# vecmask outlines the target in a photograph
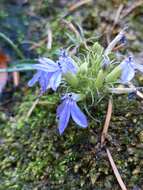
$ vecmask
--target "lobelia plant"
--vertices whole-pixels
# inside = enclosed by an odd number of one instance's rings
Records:
[[[137,88],[127,88],[123,86],[122,90],[117,86],[121,84],[128,86],[131,80],[134,78],[136,70],[143,72],[143,65],[136,64],[132,56],[125,58],[121,63],[111,59],[112,55],[112,50],[119,42],[124,44],[126,40],[125,35],[123,29],[111,42],[105,50],[103,47],[96,42],[95,44],[84,51],[84,56],[81,58],[75,55],[72,59],[68,54],[66,50],[61,50],[58,59],[54,61],[48,58],[42,57],[38,59],[36,64],[25,64],[17,65],[13,68],[8,68],[7,70],[1,69],[0,72],[10,71],[37,70],[37,73],[33,77],[28,83],[31,88],[37,81],[40,86],[40,96],[44,94],[47,90],[51,88],[54,92],[54,93],[58,93],[61,97],[62,102],[57,108],[57,116],[59,133],[62,134],[68,125],[70,118],[71,117],[76,124],[85,129],[88,125],[87,116],[83,113],[86,111],[88,115],[90,114],[87,110],[81,110],[78,104],[85,108],[85,104],[87,100],[92,100],[92,104],[94,104],[98,101],[104,96],[111,93],[126,93],[135,92]]]

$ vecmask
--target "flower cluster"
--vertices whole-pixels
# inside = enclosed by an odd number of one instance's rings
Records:
[[[28,84],[30,87],[34,85],[38,81],[41,87],[41,94],[43,94],[48,88],[52,88],[55,92],[56,91],[60,84],[62,79],[62,76],[68,73],[76,74],[77,72],[77,68],[75,67],[73,59],[69,57],[65,51],[63,49],[60,54],[59,58],[55,63],[53,60],[43,57],[45,58],[39,58],[38,61],[40,63],[33,65],[34,70],[35,69],[38,70],[37,72],[29,82]]]
[[[30,87],[34,85],[37,82],[39,82],[41,89],[41,94],[43,94],[47,89],[51,88],[55,91],[56,91],[60,84],[63,76],[69,73],[73,74],[74,76],[77,72],[77,68],[73,60],[67,53],[65,50],[61,50],[60,55],[57,61],[55,63],[53,60],[46,58],[39,58],[38,61],[39,63],[32,66],[38,71],[28,83]],[[79,107],[78,107],[76,102],[78,101],[80,95],[79,94],[71,93],[67,93],[62,97],[63,103],[58,106],[57,111],[57,117],[59,120],[59,125],[58,123],[60,135],[61,134],[62,134],[67,126],[70,118],[70,115],[74,121],[80,126],[84,128],[88,127],[87,126],[87,121],[86,117]]]
[[[117,65],[110,61],[110,53],[117,43],[125,43],[126,39],[124,35],[124,31],[121,31],[115,38],[108,46],[105,50],[97,43],[87,50],[87,54],[84,55],[85,59],[78,63],[79,67],[77,67],[73,59],[69,56],[65,50],[61,50],[58,59],[54,61],[48,58],[43,57],[38,59],[38,63],[32,65],[33,69],[38,71],[28,83],[29,86],[33,86],[37,82],[39,82],[41,89],[41,95],[47,91],[50,87],[53,91],[57,91],[57,90],[61,83],[66,81],[68,85],[62,85],[67,88],[62,88],[61,93],[66,92],[62,98],[61,97],[62,102],[57,109],[57,113],[58,125],[59,133],[62,134],[67,126],[71,117],[76,124],[85,129],[88,125],[87,119],[85,115],[78,106],[77,102],[83,98],[80,97],[87,97],[92,96],[92,102],[94,102],[95,97],[101,93],[109,92],[113,93],[117,92],[118,88],[113,88],[114,84],[117,86],[119,84],[124,84],[128,85],[130,81],[134,78],[136,71],[138,70],[143,73],[143,65],[137,64],[134,60],[132,56],[130,56],[125,59]],[[123,89],[122,92],[126,92]]]

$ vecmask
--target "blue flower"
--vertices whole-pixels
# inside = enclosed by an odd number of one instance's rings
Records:
[[[72,58],[68,56],[67,52],[64,50],[63,49],[60,53],[59,59],[55,62],[52,60],[44,57],[38,59],[39,64],[34,64],[33,67],[34,69],[38,70],[36,74],[33,77],[28,83],[28,84],[30,87],[34,85],[38,81],[41,87],[41,93],[44,93],[48,88],[52,88],[55,92],[56,91],[61,82],[62,78],[62,76],[68,73],[69,72],[73,74],[75,74],[77,73],[77,69]]]
[[[76,74],[77,72],[77,67],[76,69],[75,64],[73,60],[70,56],[68,56],[67,52],[65,50],[61,50],[60,53],[59,60],[58,61],[60,65],[61,63],[62,67],[62,72],[64,73],[71,72],[72,74]]]
[[[134,57],[129,56],[129,57],[122,61],[122,63],[120,65],[121,69],[121,73],[120,82],[124,84],[128,83],[129,82],[134,78],[136,70],[138,70],[143,73],[143,65],[142,65],[135,63],[134,59],[132,58]]]
[[[59,133],[62,134],[67,126],[71,115],[72,118],[75,122],[76,123],[83,128],[86,128],[88,124],[87,119],[83,112],[81,111],[76,102],[77,102],[80,96],[78,94],[72,93],[68,93],[62,98],[63,102],[58,106],[57,111],[57,117],[59,120],[58,125]]]

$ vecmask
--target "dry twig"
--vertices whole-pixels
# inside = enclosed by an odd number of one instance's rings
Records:
[[[14,72],[12,73],[13,77],[13,83],[16,88],[19,84],[20,79],[20,75],[19,72]]]
[[[64,25],[69,29],[75,34],[77,38],[80,38],[80,34],[74,25],[70,22],[64,19],[61,21],[63,25]]]
[[[134,1],[134,2],[131,6],[124,10],[123,14],[121,15],[121,19],[122,19],[127,16],[137,8],[142,5],[143,5],[143,0],[137,0],[139,1]]]
[[[52,31],[49,27],[47,33],[47,49],[51,49],[52,47]]]
[[[79,8],[84,5],[92,2],[92,0],[82,0],[78,1],[75,5],[75,3],[69,7],[69,12],[72,12],[78,9]]]
[[[114,161],[110,152],[108,148],[106,148],[106,152],[110,163],[113,171],[120,186],[122,190],[127,190],[127,189],[124,183],[118,170]]]
[[[114,21],[112,28],[113,29],[111,30],[112,32],[118,22],[120,18],[120,16],[124,6],[122,3],[117,10]]]
[[[37,98],[33,103],[27,114],[26,120],[27,119],[31,116],[31,115],[36,106],[39,102],[40,98]]]
[[[63,16],[65,17],[69,15],[69,14],[75,11],[79,8],[84,5],[92,2],[92,0],[82,0],[78,1],[75,5],[75,3],[71,5],[68,9],[68,13]]]
[[[34,43],[29,49],[29,50],[33,50],[42,46],[46,43],[47,43],[47,48],[50,49],[52,48],[52,31],[49,27],[47,31],[47,36],[45,37],[37,43]]]
[[[34,43],[29,49],[29,50],[33,50],[40,47],[46,43],[47,41],[47,37],[45,37],[45,38],[41,40],[37,43]]]
[[[114,47],[115,49],[116,44],[122,39],[125,33],[126,28],[124,28],[124,29],[120,31],[118,35],[111,41],[105,50],[105,53],[103,54],[108,55],[113,49]]]
[[[125,46],[124,44],[121,44],[117,46],[112,49],[113,52],[123,49]]]
[[[136,93],[136,95],[142,99],[143,99],[143,93],[141,93],[141,92],[137,90]]]
[[[113,108],[112,104],[112,100],[110,99],[109,98],[108,107],[108,108],[105,121],[103,128],[103,130],[101,136],[101,144],[102,146],[105,142],[107,135],[110,122],[112,113],[112,106]]]
[[[143,99],[143,93],[142,93],[138,90],[136,88],[131,82],[129,85],[130,88],[134,88],[137,96],[142,99]]]

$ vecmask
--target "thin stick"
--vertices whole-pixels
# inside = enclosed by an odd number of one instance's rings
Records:
[[[112,31],[118,22],[120,18],[120,16],[124,6],[122,3],[117,10],[114,21],[113,26],[111,31]]]
[[[72,23],[64,19],[63,18],[62,23],[75,34],[77,38],[80,38],[80,34],[79,33],[75,27]]]
[[[106,36],[108,44],[110,44],[110,40],[111,42],[110,38],[111,34],[112,34],[115,27],[119,21],[121,13],[123,9],[124,5],[122,4],[121,3],[116,12],[115,18],[114,16],[114,21],[112,27],[108,27],[108,32],[107,30]],[[115,46],[118,42],[114,45],[113,49],[110,51],[116,51],[122,48],[123,46],[123,44],[119,45],[120,46],[116,47]],[[107,50],[106,53],[108,53]]]
[[[51,49],[52,47],[52,31],[49,27],[47,33],[47,49]]]
[[[141,91],[136,91],[136,95],[142,99],[143,99],[143,93],[139,92]]]
[[[124,44],[121,44],[117,46],[112,49],[113,52],[123,49],[125,46]]]
[[[122,190],[127,190],[127,189],[124,183],[118,170],[113,159],[111,154],[108,148],[106,148],[107,155],[110,163],[113,171],[118,182]]]
[[[39,47],[40,47],[47,42],[47,37],[45,37],[45,38],[39,41],[38,43],[34,43],[29,49],[29,50],[33,50]]]
[[[64,17],[68,16],[70,13],[75,11],[79,8],[84,5],[92,2],[92,0],[82,0],[78,1],[75,5],[75,3],[70,6],[68,10],[68,13],[65,14]]]
[[[109,99],[107,112],[105,122],[103,128],[103,130],[101,136],[101,144],[102,146],[105,142],[107,135],[110,122],[112,113],[112,106],[113,108],[112,104],[112,100],[110,99]]]
[[[143,0],[137,0],[139,1],[135,1],[129,8],[125,9],[124,13],[121,15],[121,19],[122,19],[127,16],[132,12],[138,7],[142,5],[143,5]]]
[[[39,102],[40,98],[37,98],[33,103],[29,111],[28,111],[26,119],[28,119],[31,115],[36,106]]]
[[[142,93],[138,90],[136,88],[131,82],[129,85],[130,88],[135,88],[137,90],[135,91],[137,96],[142,99],[143,99],[143,93]]]
[[[80,7],[93,1],[91,0],[83,0],[79,1],[75,4],[71,5],[69,8],[69,12],[73,12],[74,11]]]
[[[120,87],[116,87],[118,88],[111,88],[107,89],[112,93],[117,94],[126,94],[134,92],[136,92],[136,88],[131,87],[133,88],[129,87],[131,88]]]
[[[113,49],[116,45],[123,37],[125,34],[125,29],[121,30],[119,34],[111,41],[105,50],[105,53],[104,54],[108,56],[108,55]]]
[[[20,79],[20,75],[19,72],[14,72],[12,73],[13,75],[13,82],[15,87],[17,87],[19,84]]]

